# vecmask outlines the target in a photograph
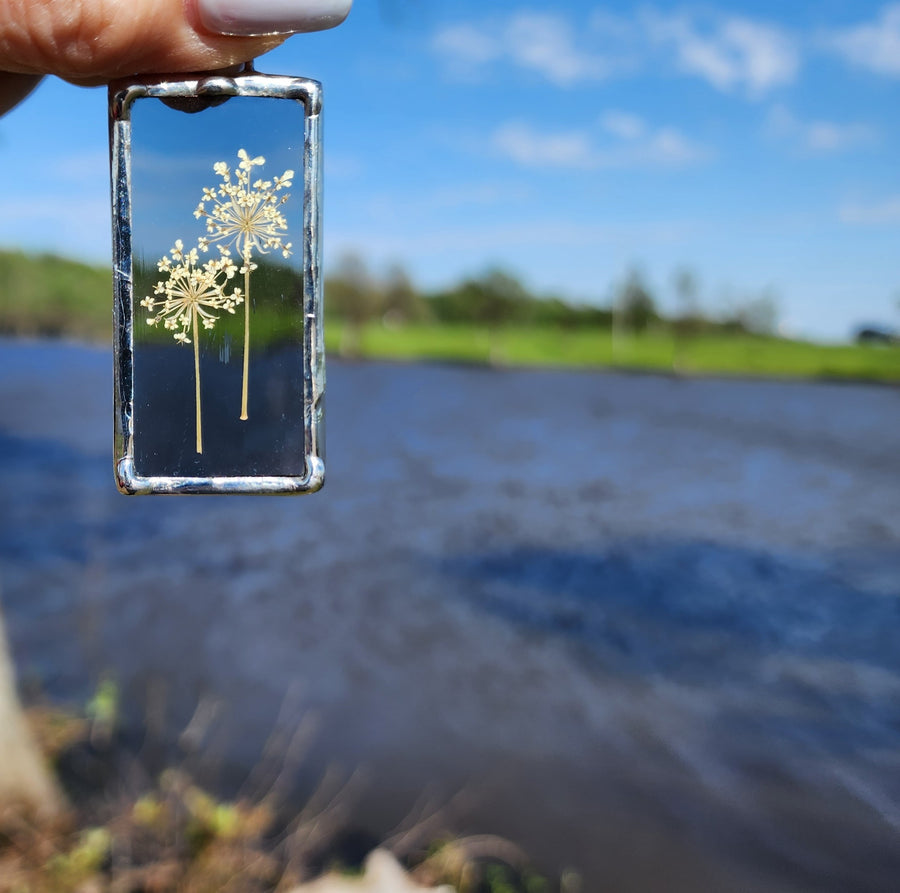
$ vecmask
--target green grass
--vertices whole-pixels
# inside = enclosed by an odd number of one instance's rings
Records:
[[[483,326],[420,324],[391,329],[372,322],[358,336],[336,319],[326,323],[326,348],[376,359],[464,362],[500,366],[545,366],[579,368],[615,368],[697,374],[753,375],[783,377],[900,381],[900,346],[831,346],[781,339],[723,334],[705,334],[677,342],[671,330],[663,328],[639,336],[623,335],[614,341],[609,329],[564,330],[547,326],[505,327],[492,331]],[[31,257],[20,252],[0,251],[0,334],[67,336],[108,343],[111,335],[111,278],[108,270],[50,256]],[[295,319],[261,308],[253,313],[250,345],[255,348],[296,339]],[[241,312],[233,317],[224,314],[211,338],[212,347],[229,337],[237,348],[244,336]],[[161,328],[155,331],[139,322],[135,330],[140,340],[168,342],[172,335]],[[276,269],[271,275],[288,275]]]
[[[670,332],[661,330],[637,336],[623,335],[614,340],[609,330],[567,332],[543,327],[513,327],[493,331],[477,326],[413,325],[390,329],[378,324],[369,324],[358,336],[358,352],[361,357],[400,360],[453,361],[500,366],[540,366],[582,368],[613,368],[698,374],[754,375],[795,378],[845,378],[878,381],[900,381],[900,347],[843,345],[833,346],[791,340],[740,335],[701,335],[678,342]],[[344,325],[336,320],[326,323],[326,348],[339,353],[348,340]]]

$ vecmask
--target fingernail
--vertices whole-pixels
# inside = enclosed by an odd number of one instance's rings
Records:
[[[210,31],[224,35],[253,36],[285,34],[323,30],[339,25],[349,14],[353,0],[197,0],[197,11],[202,25]]]

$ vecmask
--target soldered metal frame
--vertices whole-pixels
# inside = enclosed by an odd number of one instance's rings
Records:
[[[123,494],[300,494],[318,491],[324,483],[324,434],[323,407],[325,369],[322,310],[321,252],[322,176],[321,125],[322,85],[312,79],[259,73],[249,63],[238,74],[188,76],[182,80],[166,77],[115,82],[109,86],[109,109],[113,230],[114,368],[114,470],[117,487]],[[135,471],[134,428],[134,321],[135,305],[132,245],[131,113],[135,101],[146,99],[164,100],[168,105],[201,108],[233,97],[275,98],[298,102],[304,106],[302,245],[303,326],[302,353],[304,448],[304,474],[300,476],[223,476],[219,477],[141,476]]]

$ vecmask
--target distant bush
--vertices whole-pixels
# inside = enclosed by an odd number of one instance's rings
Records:
[[[555,296],[539,296],[532,293],[511,273],[498,269],[491,269],[480,276],[467,278],[453,288],[425,295],[425,302],[431,315],[438,323],[473,323],[495,328],[508,325],[525,325],[548,326],[567,329],[586,328],[608,328],[612,321],[612,312],[609,308],[585,304],[574,304]]]
[[[28,255],[19,251],[0,251],[0,334],[55,336],[65,335],[92,340],[108,340],[112,334],[111,274],[108,268],[96,267],[50,255]]]

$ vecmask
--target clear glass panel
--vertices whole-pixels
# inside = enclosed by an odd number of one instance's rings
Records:
[[[305,473],[303,383],[303,296],[302,251],[304,108],[298,101],[240,96],[226,99],[136,100],[132,108],[132,240],[134,291],[134,471],[142,477],[300,476]]]

